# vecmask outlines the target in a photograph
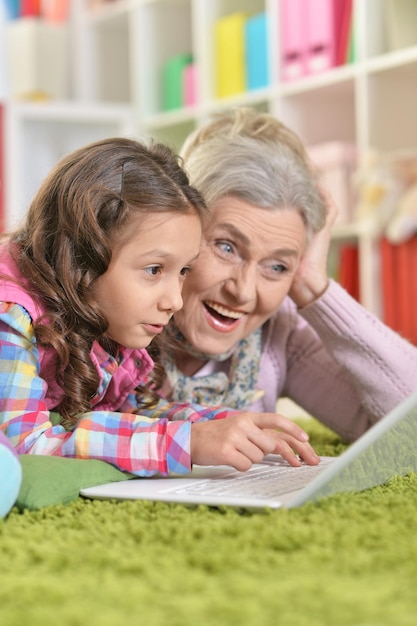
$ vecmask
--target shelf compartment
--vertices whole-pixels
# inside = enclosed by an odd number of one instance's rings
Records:
[[[109,106],[79,105],[69,101],[51,103],[47,105],[27,104],[13,104],[5,106],[6,135],[5,140],[8,147],[8,158],[6,164],[6,198],[5,229],[14,228],[23,216],[43,180],[59,159],[70,152],[91,142],[114,136],[133,136],[133,125],[130,107],[121,106]],[[32,152],[36,146],[36,159]],[[23,186],[20,181],[25,181]]]

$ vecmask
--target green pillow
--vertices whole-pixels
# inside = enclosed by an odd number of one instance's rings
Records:
[[[124,472],[103,461],[91,459],[86,460],[66,458],[53,456],[29,455],[19,455],[22,467],[22,481],[18,497],[15,504],[21,511],[25,509],[36,510],[50,505],[65,504],[78,499],[80,489],[96,485],[130,479],[134,477],[132,474]]]

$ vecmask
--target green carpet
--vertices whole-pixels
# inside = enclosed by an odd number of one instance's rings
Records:
[[[243,514],[230,509],[190,508],[159,503],[86,501],[80,498],[72,504],[19,513],[16,508],[0,525],[0,625],[5,626],[116,626],[127,624],[154,626],[415,626],[417,622],[417,475],[411,475],[359,494],[338,496],[297,509]],[[336,436],[312,420],[302,424],[311,434],[313,443],[320,454],[339,454],[344,446]]]

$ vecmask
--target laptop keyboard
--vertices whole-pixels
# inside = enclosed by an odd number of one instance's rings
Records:
[[[172,490],[171,493],[192,494],[198,494],[204,496],[223,496],[243,498],[271,499],[300,489],[313,480],[318,474],[324,470],[333,459],[326,458],[321,460],[320,464],[316,466],[303,465],[296,468],[292,467],[284,461],[255,467],[247,472],[242,473],[234,471],[221,477],[202,480],[197,479],[186,486]]]

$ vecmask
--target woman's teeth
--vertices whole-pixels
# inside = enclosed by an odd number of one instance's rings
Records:
[[[205,303],[207,307],[208,307],[220,315],[224,317],[236,320],[244,317],[245,313],[232,310],[221,305],[217,303],[211,302],[210,301]]]

